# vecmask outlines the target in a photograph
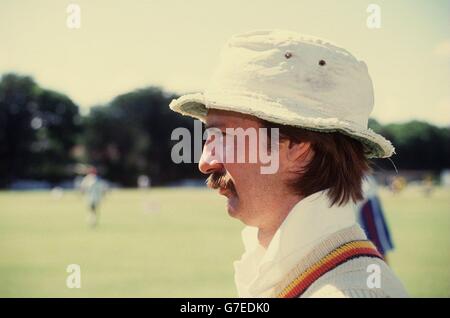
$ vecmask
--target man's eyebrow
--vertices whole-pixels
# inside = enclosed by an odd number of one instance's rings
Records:
[[[205,124],[205,128],[208,129],[212,128],[216,128],[220,129],[225,127],[225,124],[221,123],[207,123],[209,124]]]

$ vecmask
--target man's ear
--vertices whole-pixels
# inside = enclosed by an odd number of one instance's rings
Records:
[[[289,166],[297,170],[301,169],[309,163],[313,157],[314,153],[310,142],[300,142],[298,143],[291,140],[287,140],[286,151],[286,156]]]

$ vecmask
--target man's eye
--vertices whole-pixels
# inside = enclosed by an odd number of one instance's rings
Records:
[[[227,136],[226,132],[220,131],[220,135],[219,136],[219,132],[211,133],[207,135],[205,142],[205,144],[208,144],[214,141],[220,140],[222,137],[226,137]]]

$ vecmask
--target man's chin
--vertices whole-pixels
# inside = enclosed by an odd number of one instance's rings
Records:
[[[239,201],[236,195],[232,195],[227,197],[227,209],[228,213],[231,217],[238,218],[239,218],[239,212],[238,201]]]
[[[227,208],[228,214],[232,217],[240,219],[239,218],[239,197],[235,192],[228,189],[219,188],[219,194],[220,194],[226,197],[227,201]]]

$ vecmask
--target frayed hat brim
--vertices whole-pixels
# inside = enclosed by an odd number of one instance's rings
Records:
[[[253,100],[249,102],[248,98],[243,97],[235,98],[229,96],[228,101],[222,100],[207,100],[204,94],[199,93],[185,95],[173,100],[169,106],[172,110],[205,122],[208,109],[217,109],[231,111],[254,116],[258,118],[279,124],[292,126],[322,132],[339,132],[359,140],[365,147],[367,157],[372,158],[385,158],[389,157],[395,153],[395,149],[391,143],[381,135],[376,133],[369,128],[362,127],[353,123],[340,120],[337,118],[304,117],[293,113],[281,113],[284,107],[277,107],[276,103],[267,103],[267,101]]]

